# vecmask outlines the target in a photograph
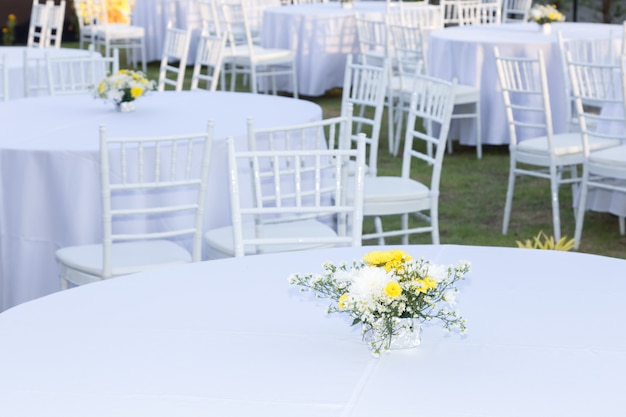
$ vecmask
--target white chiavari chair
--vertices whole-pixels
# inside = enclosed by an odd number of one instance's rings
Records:
[[[532,0],[503,0],[502,23],[509,23],[524,22],[528,21],[529,12],[533,2]]]
[[[362,233],[363,182],[365,159],[365,146],[364,135],[360,135],[356,148],[344,145],[350,141],[349,130],[350,116],[342,116],[308,124],[267,129],[256,129],[250,120],[248,128],[248,150],[236,150],[234,138],[228,140],[231,195],[232,226],[209,230],[205,235],[205,239],[212,252],[210,256],[215,258],[313,249],[338,246],[360,246]],[[244,191],[252,187],[253,202],[245,205],[242,198]],[[329,146],[324,146],[329,139]]]
[[[49,20],[48,16],[53,5],[53,0],[48,0],[44,3],[40,3],[39,0],[33,0],[31,10],[27,40],[27,47],[37,47],[41,48],[46,46],[46,33]]]
[[[220,36],[210,35],[204,30],[199,37],[191,82],[191,90],[201,89],[200,85],[204,84],[206,90],[213,91],[217,90],[217,85],[221,71],[223,59],[223,55],[226,39],[225,35]]]
[[[494,51],[498,73],[499,83],[506,111],[509,134],[510,167],[502,230],[503,235],[507,233],[510,219],[516,178],[523,175],[546,179],[550,181],[554,238],[557,242],[561,237],[561,228],[559,198],[559,187],[564,184],[571,184],[574,190],[581,180],[577,171],[584,159],[583,144],[580,132],[573,132],[554,134],[546,70],[542,50],[538,51],[537,57],[509,57],[501,56],[497,46]],[[521,141],[517,141],[517,132],[523,129],[534,134],[531,138]],[[589,145],[594,149],[599,149],[607,143],[595,141],[588,141]]]
[[[450,83],[423,75],[415,75],[419,86],[412,95],[407,121],[402,162],[402,172],[400,176],[365,176],[365,187],[363,209],[365,217],[374,218],[375,229],[374,233],[363,233],[363,240],[377,239],[378,244],[384,245],[386,237],[401,236],[403,244],[408,244],[410,234],[431,233],[432,244],[439,244],[438,208],[439,204],[439,189],[443,160],[454,101],[455,82]],[[383,218],[400,216],[400,226],[398,230],[383,229]],[[429,184],[414,179],[418,171],[431,180]],[[426,150],[434,147],[434,155]],[[418,223],[412,223],[413,216],[417,218]]]
[[[157,89],[159,91],[164,91],[167,86],[173,87],[176,91],[181,91],[183,86],[187,62],[191,39],[191,29],[179,29],[173,27],[172,22],[168,22],[164,43],[163,52],[160,67]]]
[[[48,47],[52,47],[61,48],[63,29],[65,18],[66,0],[61,0],[59,4],[50,3],[48,13],[48,23],[46,27],[45,45]]]
[[[619,66],[612,64],[606,64],[583,61],[576,61],[572,54],[568,52],[566,57],[572,85],[572,90],[580,125],[582,137],[584,157],[582,178],[579,199],[576,212],[576,224],[574,238],[574,249],[580,246],[589,190],[607,190],[613,192],[626,192],[626,146],[623,141],[626,137],[626,124],[624,99],[626,76],[626,55],[622,57],[621,72]],[[621,236],[626,233],[624,217],[619,216],[619,228]]]
[[[100,166],[102,182],[102,216],[103,238],[102,243],[65,247],[57,250],[56,256],[61,268],[61,280],[63,289],[73,285],[80,285],[152,269],[202,260],[202,234],[213,129],[213,123],[209,121],[207,131],[194,134],[137,138],[112,138],[108,136],[104,127],[100,127]],[[176,194],[176,198],[163,198],[167,193]],[[137,222],[136,228],[127,225],[133,220]]]

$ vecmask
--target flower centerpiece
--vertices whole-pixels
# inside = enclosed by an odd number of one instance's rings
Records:
[[[352,8],[353,6],[353,0],[340,0],[341,6],[343,8]]]
[[[330,263],[325,263],[322,268],[324,272],[315,274],[294,274],[289,277],[289,283],[300,287],[302,291],[313,291],[317,296],[334,300],[328,309],[328,313],[346,313],[353,319],[352,325],[361,324],[363,335],[376,357],[383,351],[398,348],[414,347],[420,344],[421,322],[440,321],[446,331],[457,330],[464,334],[466,327],[466,322],[455,307],[455,301],[458,290],[456,283],[463,279],[470,268],[469,262],[460,262],[455,266],[438,265],[423,259],[415,260],[408,254],[400,250],[370,252],[350,265],[344,263],[337,265]]]
[[[155,89],[156,85],[153,80],[148,80],[142,72],[129,70],[119,70],[118,72],[103,79],[98,85],[95,94],[97,97],[113,101],[116,105],[117,109],[121,111],[130,111],[134,110],[134,101],[148,92]]]
[[[529,14],[529,21],[537,22],[540,26],[542,31],[549,33],[550,24],[554,22],[560,22],[565,20],[564,15],[553,5],[548,5],[536,4],[530,9]]]

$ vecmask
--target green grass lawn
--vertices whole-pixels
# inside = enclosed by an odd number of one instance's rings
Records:
[[[446,154],[442,174],[439,218],[441,244],[455,244],[515,247],[518,240],[531,239],[541,231],[552,236],[552,221],[548,180],[521,177],[517,180],[508,235],[502,235],[501,231],[509,163],[508,146],[484,146],[483,159],[477,160],[475,148],[458,145],[456,141],[453,154]],[[619,235],[617,217],[610,214],[587,212],[580,251],[626,259],[626,237]],[[396,175],[400,173],[401,159],[388,154],[386,115],[381,130],[378,170],[379,175]],[[560,192],[562,235],[571,238],[574,233],[574,217],[572,205],[572,189],[565,185]],[[341,103],[341,90],[335,89],[320,97],[306,97],[302,98],[317,103],[324,109],[324,117],[338,116]],[[430,234],[412,236],[411,243],[431,243]],[[148,75],[152,79],[158,79],[158,63],[150,63]],[[189,88],[192,68],[188,67],[185,88]],[[366,221],[364,227],[367,231],[372,229],[371,221]],[[387,240],[387,244],[398,244],[399,240]],[[246,91],[245,87],[239,85],[238,90]],[[371,245],[377,242],[364,242]]]

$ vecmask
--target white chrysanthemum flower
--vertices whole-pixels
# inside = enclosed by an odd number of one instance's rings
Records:
[[[395,277],[390,273],[381,268],[377,267],[371,267],[367,266],[359,270],[352,278],[353,284],[351,288],[351,294],[365,299],[369,299],[380,296],[383,292],[386,285]]]

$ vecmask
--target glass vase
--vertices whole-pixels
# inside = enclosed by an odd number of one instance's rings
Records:
[[[546,23],[541,25],[540,26],[540,32],[545,35],[547,35],[551,34],[552,30],[552,26],[550,23]]]
[[[385,332],[385,322],[381,319],[377,319],[371,327],[367,326],[363,326],[364,339],[376,353],[376,351],[406,349],[415,348],[419,346],[421,342],[421,335],[422,321],[416,318],[393,318],[393,333],[390,339]]]
[[[341,7],[345,9],[352,9],[353,7],[353,1],[351,0],[341,0]]]
[[[126,113],[135,111],[135,102],[133,101],[127,101],[123,102],[115,103],[116,109],[119,112]]]

